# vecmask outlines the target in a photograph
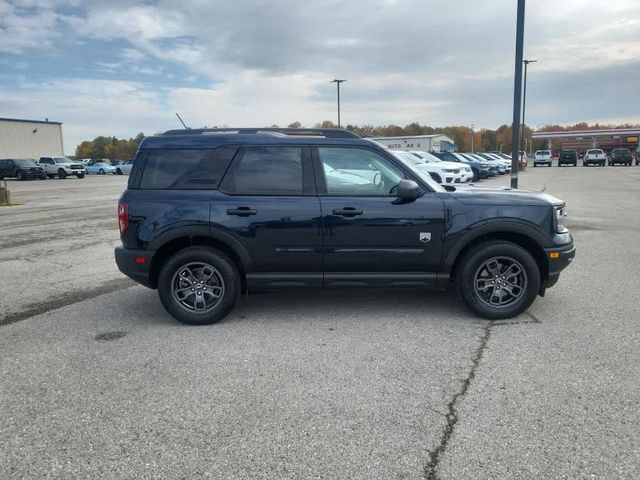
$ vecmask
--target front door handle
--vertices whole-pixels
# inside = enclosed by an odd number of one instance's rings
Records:
[[[338,209],[333,209],[333,214],[347,217],[359,215],[362,215],[363,213],[362,209],[357,209],[353,207],[344,207],[346,208]]]
[[[258,210],[249,208],[250,207],[242,206],[244,207],[240,207],[233,209],[227,209],[227,214],[230,215],[234,215],[243,217],[245,216],[256,215]]]

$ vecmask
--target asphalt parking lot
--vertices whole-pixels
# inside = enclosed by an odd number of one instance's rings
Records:
[[[163,311],[155,292],[135,285],[118,273],[112,251],[118,240],[115,206],[127,178],[113,176],[9,183],[15,207],[0,208],[0,445],[0,478],[351,478],[355,479],[640,478],[640,308],[636,294],[640,280],[640,167],[530,168],[521,176],[520,187],[557,195],[567,201],[570,225],[579,253],[546,298],[538,298],[526,314],[509,321],[489,322],[472,316],[452,292],[392,291],[311,292],[248,295],[222,323],[200,329],[179,324]],[[488,185],[508,185],[507,176],[483,182]]]

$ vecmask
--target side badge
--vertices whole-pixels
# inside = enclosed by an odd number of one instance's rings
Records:
[[[424,243],[428,243],[431,239],[431,233],[429,232],[420,232],[419,235],[419,240]]]

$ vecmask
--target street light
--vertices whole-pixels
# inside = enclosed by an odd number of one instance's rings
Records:
[[[536,63],[537,59],[531,60],[523,59],[524,69],[524,81],[522,107],[522,124],[521,128],[523,133],[521,134],[523,143],[527,142],[526,141],[525,136],[525,115],[526,99],[527,77],[527,68],[530,63]],[[526,155],[526,144],[523,150]]]
[[[517,7],[515,55],[514,88],[513,119],[512,120],[512,155],[511,188],[518,188],[518,183],[519,153],[520,110],[522,103],[522,69],[524,36],[525,10],[525,0],[518,0]]]
[[[346,79],[335,79],[330,82],[331,83],[336,83],[337,87],[337,101],[338,121],[338,128],[342,127],[341,126],[340,111],[340,84],[347,81]]]
[[[475,125],[473,124],[470,125],[471,135],[471,153],[474,153],[474,129]]]

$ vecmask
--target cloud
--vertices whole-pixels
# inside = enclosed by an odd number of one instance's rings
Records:
[[[258,125],[285,124],[297,120],[308,126],[325,119],[335,119],[335,86],[328,81],[337,76],[349,80],[342,86],[344,123],[404,124],[414,121],[435,125],[472,123],[489,129],[511,121],[516,3],[501,0],[429,2],[414,0],[327,0],[323,2],[194,0],[187,3],[178,0],[132,1],[25,0],[10,3],[0,0],[0,51],[24,53],[21,62],[30,66],[21,70],[20,91],[0,95],[0,107],[14,116],[57,117],[64,121],[69,144],[101,134],[133,135],[142,129],[148,133],[176,126],[173,112],[178,111],[190,125]],[[530,124],[633,118],[640,109],[636,88],[640,66],[640,1],[530,0],[527,4],[525,55],[539,61],[529,69],[527,117]],[[54,58],[60,64],[61,77],[53,82],[38,74],[37,62]],[[69,78],[64,65],[71,58],[83,58],[84,78]]]

